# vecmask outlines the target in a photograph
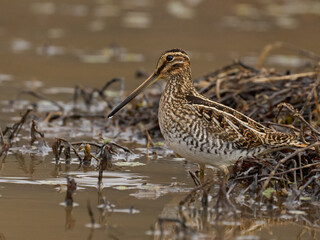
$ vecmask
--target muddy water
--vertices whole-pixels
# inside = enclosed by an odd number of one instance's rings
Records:
[[[2,130],[17,117],[24,107],[14,111],[8,107],[6,100],[13,100],[20,90],[33,89],[42,93],[57,86],[63,94],[55,94],[53,98],[63,101],[67,100],[65,92],[71,92],[74,86],[100,87],[108,80],[114,77],[125,77],[127,89],[131,89],[140,82],[135,77],[136,70],[151,72],[161,51],[175,47],[185,48],[192,56],[193,76],[199,76],[238,58],[249,64],[254,64],[261,50],[265,45],[275,41],[283,41],[319,53],[320,31],[320,6],[318,1],[206,1],[202,0],[174,1],[139,0],[105,1],[22,1],[0,0],[0,95],[1,105],[0,126]],[[55,164],[52,154],[41,156],[11,152],[0,166],[0,239],[153,239],[152,232],[159,216],[176,217],[178,203],[194,185],[188,174],[188,169],[195,170],[195,165],[173,159],[173,154],[162,147],[162,158],[148,160],[136,146],[128,144],[133,150],[141,155],[136,161],[146,165],[123,167],[104,175],[104,189],[98,193],[96,171],[83,172],[75,162],[69,169]],[[301,223],[291,218],[290,221],[266,221],[258,227],[247,227],[247,231],[235,230],[232,236],[226,234],[227,228],[217,226],[214,231],[210,230],[204,238],[255,239],[309,239],[317,236]],[[267,64],[284,69],[300,66],[304,64],[289,51],[276,51],[275,57],[269,59]],[[74,199],[76,205],[70,210],[61,205],[64,200],[67,173],[76,180],[78,187]],[[115,205],[113,213],[95,207],[102,196]],[[97,230],[89,226],[90,219],[87,208],[88,199],[92,208]],[[49,143],[53,143],[54,135],[46,135]]]
[[[173,163],[168,160],[154,161],[146,167],[137,167],[133,169],[126,169],[105,174],[104,182],[105,188],[99,193],[96,188],[97,184],[97,176],[92,177],[88,172],[85,177],[83,172],[71,171],[70,175],[75,178],[78,185],[78,189],[74,198],[76,206],[70,212],[61,205],[64,201],[65,195],[59,184],[64,185],[66,172],[62,168],[60,172],[55,172],[55,164],[51,163],[51,157],[43,159],[17,159],[10,156],[2,166],[0,182],[1,182],[1,232],[6,239],[107,239],[113,236],[117,239],[137,239],[146,237],[145,232],[150,229],[165,205],[176,203],[182,193],[170,193],[171,189],[166,189],[173,183],[179,182],[178,186],[172,188],[192,186],[186,175],[184,163]],[[106,197],[109,202],[115,205],[114,213],[110,213],[97,209],[99,195]],[[91,224],[87,209],[87,200],[90,201],[96,223],[102,225],[94,231],[85,225]],[[143,183],[148,183],[149,188],[155,188],[154,191],[138,194]],[[136,197],[130,195],[136,193]],[[163,189],[156,189],[162,187]]]

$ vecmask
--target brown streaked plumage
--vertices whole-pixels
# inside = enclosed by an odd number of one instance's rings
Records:
[[[160,128],[168,146],[177,153],[188,160],[197,162],[203,164],[208,164],[225,170],[227,166],[231,165],[241,158],[255,156],[269,149],[299,144],[293,135],[281,132],[278,132],[266,127],[241,113],[231,108],[208,99],[198,93],[195,89],[192,83],[190,63],[189,57],[185,51],[180,49],[172,49],[162,54],[158,61],[155,72],[110,113],[108,117],[111,117],[147,87],[157,80],[162,79],[166,81],[165,89],[160,99],[159,112],[158,116]]]

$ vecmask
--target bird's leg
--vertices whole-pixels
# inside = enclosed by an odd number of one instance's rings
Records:
[[[229,179],[231,175],[229,170],[227,166],[220,166],[219,169],[220,169],[220,173],[222,177],[223,182],[227,185]]]
[[[234,174],[233,169],[231,169],[225,166],[221,167],[220,169],[222,173],[222,181],[224,182],[226,189],[226,191],[228,191],[230,187],[234,184],[234,176],[235,178]]]
[[[228,167],[226,166],[222,166],[221,169],[223,172],[223,174],[226,180],[228,180],[229,176],[230,178],[230,173]]]
[[[204,176],[205,168],[205,164],[201,163],[199,163],[199,172],[200,170],[199,175],[200,183],[203,184],[204,183],[204,179],[205,175]]]
[[[198,173],[194,173],[191,171],[189,171],[189,173],[193,180],[195,184],[195,186],[200,186],[201,184],[201,183],[197,175],[196,174]]]

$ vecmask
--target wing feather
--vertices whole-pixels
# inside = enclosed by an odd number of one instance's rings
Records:
[[[200,116],[213,124],[212,129],[213,132],[218,138],[236,143],[241,148],[250,148],[265,145],[279,147],[277,146],[289,145],[295,138],[293,135],[276,131],[266,127],[243,114],[231,108],[200,96],[191,95],[186,97],[188,103],[194,107]]]

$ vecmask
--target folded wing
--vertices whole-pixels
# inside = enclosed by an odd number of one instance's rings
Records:
[[[194,108],[198,115],[205,119],[207,121],[211,123],[211,132],[218,138],[229,142],[234,142],[240,148],[245,148],[249,149],[255,147],[262,146],[277,147],[296,144],[295,136],[290,134],[276,131],[266,127],[241,113],[231,108],[207,99],[199,95],[191,95],[186,97],[188,103]]]

